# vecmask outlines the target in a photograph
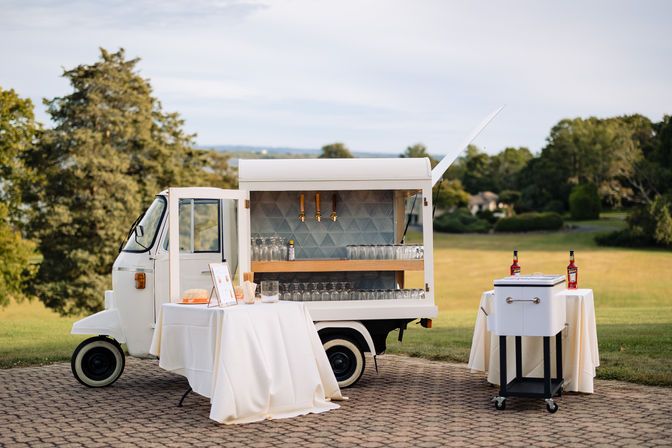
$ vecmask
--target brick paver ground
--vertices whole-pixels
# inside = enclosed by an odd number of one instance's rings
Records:
[[[75,381],[67,364],[0,371],[0,445],[115,447],[155,446],[160,447],[184,446],[269,447],[280,446],[381,447],[490,446],[527,447],[588,446],[592,447],[637,446],[672,446],[672,389],[651,387],[611,381],[596,381],[595,394],[564,394],[558,400],[559,412],[549,414],[542,399],[509,398],[505,411],[496,411],[490,401],[497,389],[488,385],[483,375],[471,374],[466,366],[388,355],[379,358],[380,375],[376,375],[370,358],[364,377],[356,386],[345,391],[350,400],[341,402],[341,408],[321,414],[241,425],[221,425],[209,419],[209,400],[191,393],[182,408],[175,407],[187,384],[185,378],[163,371],[154,360],[127,359],[126,371],[113,386],[101,389],[89,389]]]

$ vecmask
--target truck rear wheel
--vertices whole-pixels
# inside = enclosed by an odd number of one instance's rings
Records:
[[[359,380],[363,373],[365,365],[365,359],[363,353],[356,343],[347,337],[338,336],[334,336],[330,339],[324,341],[323,345],[333,371],[338,382],[339,387],[344,388],[352,386]]]
[[[82,342],[74,351],[71,361],[71,366],[73,374],[78,381],[88,387],[104,387],[109,385],[116,381],[123,372],[125,364],[125,357],[120,345],[116,340],[103,336],[99,336],[90,338]]]

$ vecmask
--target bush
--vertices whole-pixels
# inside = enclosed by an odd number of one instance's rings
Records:
[[[573,187],[572,191],[569,197],[570,212],[572,220],[580,220],[599,219],[600,207],[600,200],[596,186],[593,184],[581,184]]]
[[[472,215],[466,208],[461,208],[452,212],[444,214],[434,220],[434,229],[438,231],[453,233],[487,233],[490,229],[490,224],[485,220]]]
[[[553,212],[557,213],[561,215],[564,213],[565,209],[564,203],[562,201],[558,200],[552,200],[546,204],[544,208],[545,213],[546,212]]]
[[[556,230],[562,228],[563,224],[563,219],[559,214],[552,212],[546,212],[544,213],[527,213],[511,217],[500,219],[495,226],[495,231],[500,232],[522,232],[538,230]]]
[[[484,211],[477,212],[476,216],[480,219],[486,220],[491,225],[498,221],[498,217],[494,216],[494,212],[489,210],[482,210]]]
[[[599,245],[608,246],[624,246],[629,247],[652,246],[659,246],[668,247],[672,246],[672,198],[668,197],[658,196],[649,205],[633,210],[628,217],[629,228],[604,235],[598,235],[595,239]]]

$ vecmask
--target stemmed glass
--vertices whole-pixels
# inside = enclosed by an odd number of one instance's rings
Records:
[[[309,289],[309,283],[307,282],[303,282],[303,288],[302,301],[311,301],[311,293]]]
[[[329,301],[330,297],[330,295],[328,289],[328,282],[322,282],[322,289],[320,301]]]
[[[319,286],[317,282],[312,282],[311,285],[311,300],[314,301],[319,301],[321,297],[320,290],[319,292],[318,286]]]
[[[338,301],[340,298],[340,292],[338,287],[340,282],[332,281],[331,283],[331,287],[330,300],[334,301]]]

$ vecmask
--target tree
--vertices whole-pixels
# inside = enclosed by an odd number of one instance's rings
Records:
[[[34,119],[32,102],[28,99],[21,99],[13,89],[7,90],[0,89],[0,306],[6,306],[11,299],[20,300],[26,297],[23,291],[35,272],[37,267],[31,261],[36,255],[35,244],[22,238],[18,228],[22,225],[21,184],[30,180],[31,176],[21,159],[32,143],[37,129]]]
[[[449,209],[455,206],[462,206],[468,204],[469,196],[464,190],[461,182],[457,179],[449,180],[444,178],[433,187],[433,194],[435,205],[438,209]],[[427,153],[427,149],[422,143],[418,143],[409,147],[398,157],[403,158],[428,158],[433,169],[439,162]]]
[[[426,146],[420,143],[416,144],[408,147],[407,148],[404,153],[403,153],[398,157],[403,158],[421,158],[425,157],[429,159],[431,167],[434,168],[439,162],[427,153]]]
[[[338,142],[336,143],[329,144],[322,147],[322,153],[318,158],[354,158],[354,155],[350,151],[343,143]]]
[[[185,134],[182,129],[183,122],[176,113],[163,113],[160,103],[152,96],[150,82],[138,75],[136,68],[139,59],[126,60],[123,48],[112,54],[101,48],[101,60],[91,65],[80,65],[62,74],[73,86],[72,94],[44,101],[55,125],[53,129],[45,131],[39,143],[27,159],[31,167],[40,174],[30,195],[33,212],[29,225],[30,233],[39,240],[39,248],[44,258],[34,283],[34,291],[45,304],[63,314],[99,311],[102,307],[103,290],[110,287],[110,272],[120,244],[133,220],[157,192],[169,186],[191,184],[202,177],[206,158],[192,146],[194,136]]]
[[[13,89],[3,90],[0,86],[0,201],[7,206],[7,217],[13,225],[18,226],[22,225],[21,214],[21,186],[25,183],[29,183],[32,179],[32,174],[23,162],[23,158],[35,139],[38,127],[34,120],[33,105],[30,99],[21,99]]]
[[[518,176],[521,171],[533,157],[532,153],[525,147],[514,148],[508,147],[501,152],[490,158],[490,167],[489,171],[492,173],[494,186],[493,191],[498,192],[504,190],[516,190],[518,185]]]
[[[491,170],[490,158],[487,154],[483,153],[474,145],[469,145],[464,158],[464,174],[462,180],[466,191],[473,195],[483,191],[491,191],[496,190]]]

